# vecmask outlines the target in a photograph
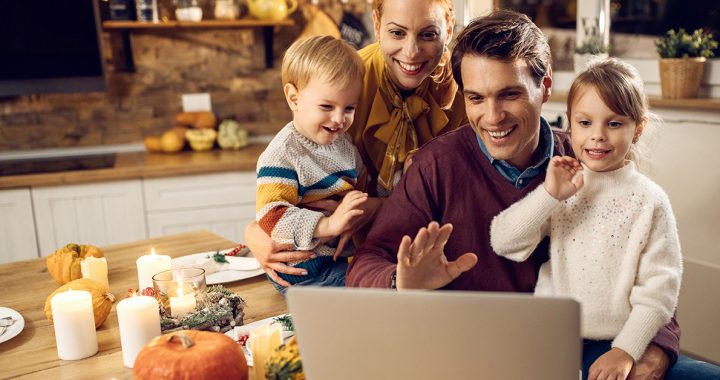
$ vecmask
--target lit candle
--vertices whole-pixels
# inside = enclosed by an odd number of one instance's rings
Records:
[[[281,345],[282,341],[282,327],[278,324],[267,324],[250,331],[249,344],[252,353],[254,377],[256,379],[265,379],[265,364],[271,352]]]
[[[108,270],[106,258],[99,258],[92,256],[90,256],[81,261],[81,267],[82,277],[96,281],[103,284],[109,288],[108,275]]]
[[[139,290],[141,291],[149,287],[153,288],[152,276],[160,272],[171,269],[171,260],[169,256],[156,254],[154,248],[151,249],[151,254],[142,256],[137,259],[136,264],[138,272],[138,276]]]
[[[169,299],[171,313],[172,317],[181,318],[194,310],[196,306],[196,302],[194,292],[191,291],[188,295],[184,293],[182,284],[180,284],[178,288],[177,296],[170,296]]]
[[[70,289],[66,292],[60,292],[51,298],[51,305],[58,357],[62,360],[77,360],[91,356],[98,352],[98,345],[96,333],[91,294],[86,291]]]
[[[123,360],[125,367],[133,368],[136,357],[144,346],[153,338],[161,334],[159,311],[158,303],[153,297],[143,296],[137,296],[134,292],[133,297],[124,299],[117,304],[117,311]]]

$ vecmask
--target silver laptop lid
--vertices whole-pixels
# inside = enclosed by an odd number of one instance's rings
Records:
[[[578,380],[581,361],[580,308],[576,300],[561,298],[540,298],[525,294],[476,292],[426,291],[399,292],[390,290],[317,287],[291,287],[287,294],[288,305],[293,318],[305,374],[309,380],[368,379],[525,379]]]

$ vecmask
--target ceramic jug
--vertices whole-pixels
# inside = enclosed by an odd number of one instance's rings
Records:
[[[279,21],[285,18],[297,8],[297,0],[247,0],[250,15],[258,19]]]

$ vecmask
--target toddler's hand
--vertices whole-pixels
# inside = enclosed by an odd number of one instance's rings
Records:
[[[544,185],[549,194],[560,201],[567,199],[576,193],[583,185],[582,165],[575,159],[571,157],[565,156],[561,157],[557,156],[552,158],[548,166],[547,173]]]
[[[606,379],[619,380],[625,380],[631,370],[634,363],[633,358],[627,353],[621,349],[614,346],[612,349],[601,356],[591,365],[588,376],[588,380],[602,380]]]
[[[355,190],[347,193],[337,207],[331,216],[321,219],[318,225],[318,234],[316,237],[338,236],[350,229],[352,220],[357,217],[363,214],[363,210],[359,208],[368,198],[368,194]]]

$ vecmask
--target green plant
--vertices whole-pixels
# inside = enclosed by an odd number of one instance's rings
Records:
[[[680,28],[677,32],[672,29],[667,32],[665,36],[657,40],[655,43],[657,51],[661,58],[679,58],[700,57],[709,58],[714,56],[714,51],[718,46],[718,42],[714,40],[712,34],[703,32],[703,29],[697,29],[691,34],[687,33],[684,29]]]
[[[609,49],[603,42],[600,37],[596,36],[591,36],[584,40],[581,46],[575,48],[575,52],[579,54],[598,54],[607,53]]]

